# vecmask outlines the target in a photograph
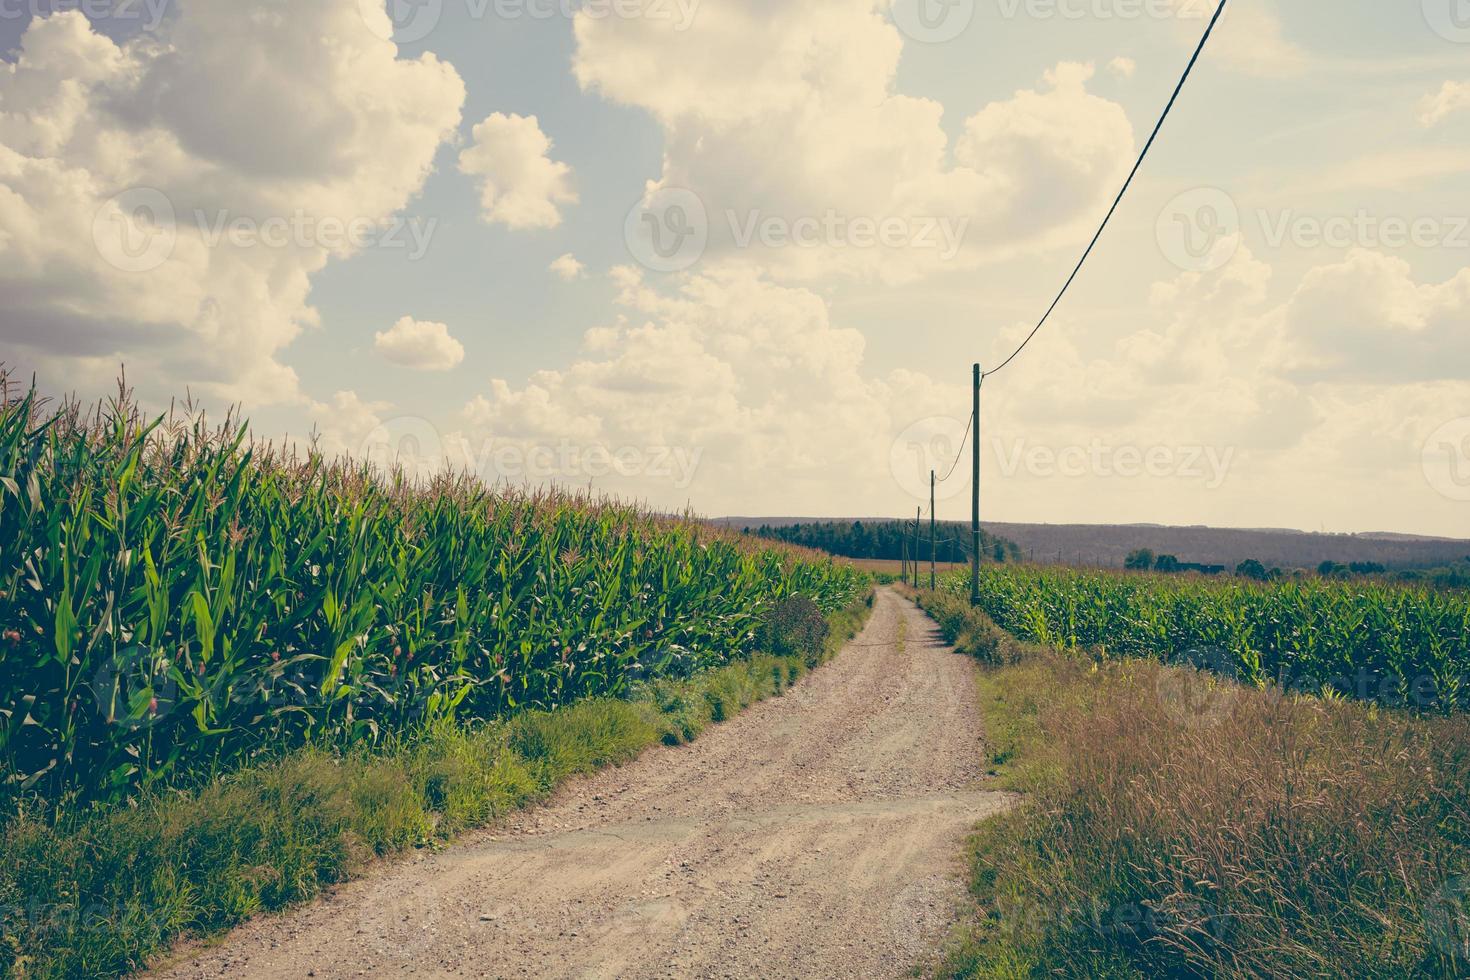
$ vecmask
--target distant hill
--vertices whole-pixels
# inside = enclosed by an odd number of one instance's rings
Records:
[[[1121,567],[1128,553],[1141,547],[1177,557],[1181,562],[1232,567],[1252,557],[1271,567],[1315,569],[1322,562],[1376,562],[1394,570],[1435,567],[1465,560],[1470,554],[1470,540],[1431,537],[1383,532],[1352,534],[1324,534],[1282,529],[1233,529],[1147,525],[1057,525],[983,522],[986,533],[1015,542],[1024,557],[1039,561],[1071,564]],[[878,522],[894,518],[848,518],[728,517],[715,522],[736,529],[766,525],[776,527],[830,520]]]

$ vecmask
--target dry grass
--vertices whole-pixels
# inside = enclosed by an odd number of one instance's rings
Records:
[[[1095,664],[1074,656],[1001,644],[1015,662],[986,670],[980,681],[993,753],[1008,782],[1027,796],[1017,811],[983,826],[973,843],[973,890],[981,912],[952,950],[945,972],[958,976],[1458,976],[1470,971],[1470,717],[1422,718],[1352,703],[1242,688],[1203,674],[1132,659]],[[986,637],[993,626],[977,616],[966,629]]]

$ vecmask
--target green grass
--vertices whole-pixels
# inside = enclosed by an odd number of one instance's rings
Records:
[[[343,752],[307,747],[273,763],[246,767],[193,792],[146,792],[131,805],[53,820],[23,815],[4,825],[0,842],[6,857],[0,868],[0,975],[10,978],[106,977],[136,969],[180,936],[218,933],[253,915],[309,900],[329,885],[348,880],[375,858],[441,843],[540,799],[567,778],[631,760],[652,744],[682,744],[762,698],[780,695],[816,664],[830,657],[861,627],[870,606],[860,602],[829,617],[830,629],[821,650],[806,656],[758,656],[684,679],[654,679],[627,699],[592,698],[552,711],[527,711],[503,721],[472,726],[445,722],[417,737]]]
[[[1414,715],[1335,697],[1321,698],[1242,686],[1209,674],[1134,657],[1103,660],[996,638],[996,626],[980,611],[959,615],[951,597],[925,595],[945,631],[981,637],[980,649],[997,648],[978,681],[990,752],[1005,786],[1025,794],[1017,808],[982,825],[970,844],[971,889],[977,911],[952,940],[939,975],[959,977],[1170,977],[1463,976],[1470,971],[1470,718]]]

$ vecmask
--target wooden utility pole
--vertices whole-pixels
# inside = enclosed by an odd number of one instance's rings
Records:
[[[923,507],[914,507],[914,588],[919,588],[919,530],[923,525]]]
[[[930,591],[937,589],[937,557],[935,504],[937,476],[935,471],[931,469],[930,530]]]
[[[972,564],[971,598],[972,606],[978,606],[980,602],[979,574],[981,541],[980,508],[981,431],[980,420],[980,394],[983,377],[980,366],[977,362],[973,368],[973,409],[972,502],[972,541],[973,545]]]

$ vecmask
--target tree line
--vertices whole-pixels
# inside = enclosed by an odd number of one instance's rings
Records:
[[[817,549],[839,556],[860,559],[900,560],[904,554],[905,541],[912,548],[914,534],[912,522],[898,521],[823,521],[774,527],[770,525],[743,528],[746,534]],[[953,522],[942,522],[937,525],[935,555],[937,561],[945,563],[968,563],[971,559],[971,534],[969,525]],[[981,553],[983,562],[1018,562],[1022,560],[1020,548],[1013,542],[981,530]],[[919,532],[918,559],[926,562],[930,556],[930,526],[925,522]]]
[[[1392,572],[1383,564],[1376,562],[1360,562],[1342,563],[1329,560],[1319,564],[1315,570],[1317,575],[1324,578],[1346,579],[1359,577],[1390,578],[1408,582],[1422,582],[1440,587],[1453,588],[1470,587],[1470,555],[1463,563],[1436,568]],[[1219,575],[1227,572],[1227,566],[1181,562],[1175,555],[1157,554],[1147,548],[1130,551],[1125,561],[1125,569],[1137,571],[1150,571],[1169,574],[1193,572],[1209,575]],[[1312,574],[1304,569],[1283,569],[1279,567],[1268,567],[1253,557],[1238,564],[1234,570],[1235,576],[1263,581],[1272,581],[1287,577],[1298,578]]]

